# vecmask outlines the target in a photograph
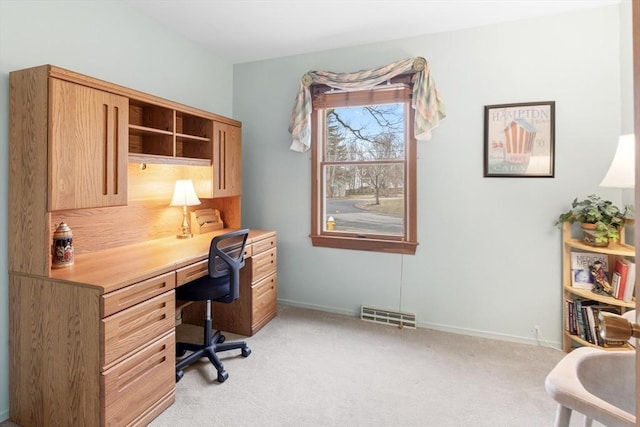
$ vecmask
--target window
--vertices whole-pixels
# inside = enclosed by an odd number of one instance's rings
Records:
[[[409,254],[414,254],[417,246],[416,215],[416,143],[413,133],[413,111],[411,107],[412,85],[406,75],[371,90],[355,91],[333,91],[322,85],[312,85],[312,223],[311,237],[314,246]]]

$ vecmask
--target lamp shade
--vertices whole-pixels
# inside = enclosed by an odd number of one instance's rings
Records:
[[[177,180],[175,184],[173,196],[169,206],[191,206],[198,205],[201,203],[196,194],[193,184],[192,180]]]
[[[634,188],[635,184],[635,140],[634,133],[620,136],[616,152],[613,160],[606,175],[600,184],[601,187],[628,188]]]

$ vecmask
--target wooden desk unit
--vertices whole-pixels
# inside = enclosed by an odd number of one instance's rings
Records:
[[[206,262],[211,238],[227,230],[220,230],[185,240],[169,237],[129,246],[78,256],[72,267],[52,271],[49,278],[13,273],[10,281],[11,419],[20,425],[28,426],[43,425],[145,425],[174,402],[175,382],[175,287],[207,274]],[[251,312],[256,317],[227,313],[213,313],[220,325],[231,324],[255,332],[276,315],[275,231],[251,230],[247,243],[247,258],[238,305]],[[266,257],[272,271],[267,277],[254,275],[255,260]],[[274,296],[265,303],[264,295],[270,293]]]
[[[11,420],[21,426],[112,426],[145,425],[175,401],[175,287],[206,274],[210,241],[215,235],[241,228],[241,122],[56,67],[47,65],[10,73],[9,188],[9,397]],[[276,315],[276,235],[274,231],[251,230],[247,243],[246,264],[241,273],[241,297],[232,304],[215,306],[214,325],[223,331],[252,335]],[[199,207],[219,210],[226,228],[185,239],[175,239],[181,219],[180,209],[168,207],[175,179],[192,179],[202,203]],[[73,229],[74,265],[63,268],[51,268],[52,233],[62,220]],[[185,322],[201,323],[202,310],[192,316],[186,309]]]

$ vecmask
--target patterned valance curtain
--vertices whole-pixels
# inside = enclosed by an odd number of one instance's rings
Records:
[[[426,60],[422,56],[398,61],[376,69],[366,70],[350,73],[337,73],[326,71],[309,71],[302,77],[289,124],[289,131],[292,136],[291,150],[305,152],[310,148],[311,138],[311,122],[312,102],[309,88],[313,83],[322,84],[341,90],[363,90],[370,89],[400,74],[414,73],[412,104],[415,111],[414,131],[417,140],[429,140],[431,136],[431,130],[437,127],[442,119],[446,117],[445,109],[436,87]]]

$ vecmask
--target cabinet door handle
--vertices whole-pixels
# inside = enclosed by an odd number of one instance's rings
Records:
[[[108,193],[109,173],[109,152],[110,154],[109,145],[110,128],[109,111],[109,106],[103,103],[103,124],[104,122],[103,134],[102,175],[102,193],[105,197]]]
[[[118,181],[119,172],[118,167],[118,159],[120,158],[119,147],[119,139],[120,139],[118,122],[119,124],[119,107],[115,106],[113,110],[114,111],[113,124],[113,137],[112,141],[113,147],[113,155],[111,164],[113,165],[112,170],[113,190],[113,194],[115,195],[119,194]]]
[[[219,142],[218,151],[219,158],[218,171],[218,189],[222,190],[226,188],[226,132],[222,130],[219,130],[218,135]]]
[[[119,109],[116,105],[111,110],[111,106],[103,103],[104,124],[103,135],[103,169],[102,174],[103,178],[102,193],[105,196],[112,194],[116,195],[119,193],[118,182],[118,151],[119,145],[118,143],[120,136],[118,132]]]

